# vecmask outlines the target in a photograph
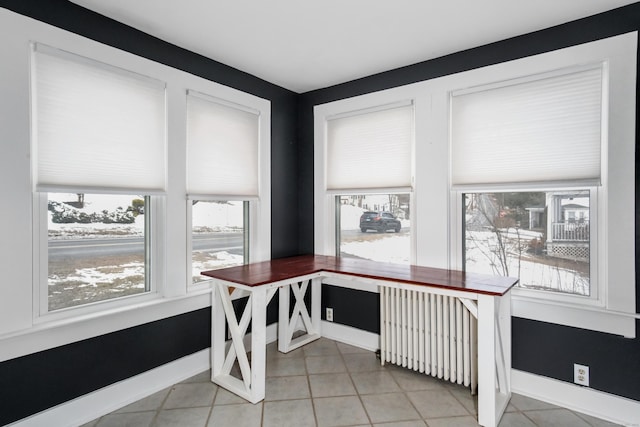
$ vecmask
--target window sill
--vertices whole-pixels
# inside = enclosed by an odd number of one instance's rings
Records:
[[[636,338],[635,324],[640,315],[609,310],[599,307],[557,302],[518,295],[515,289],[512,295],[512,316],[522,318],[601,332],[623,336],[627,338]]]
[[[211,306],[210,289],[203,289],[197,292],[192,292],[187,295],[168,298],[159,297],[148,300],[114,308],[73,316],[36,323],[30,328],[0,336],[0,362],[82,340],[174,316]]]

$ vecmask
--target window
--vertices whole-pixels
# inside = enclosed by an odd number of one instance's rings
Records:
[[[339,235],[336,240],[338,244],[336,251],[340,256],[360,258],[404,264],[410,264],[410,227],[411,221],[409,192],[399,194],[373,194],[342,196],[336,196],[339,229]]]
[[[316,174],[316,193],[323,201],[316,206],[326,206],[334,212],[326,217],[323,209],[315,214],[321,218],[321,227],[316,226],[316,252],[371,259],[385,262],[410,263],[412,258],[410,215],[413,178],[413,160],[414,110],[413,101],[394,101],[374,107],[342,111],[331,109],[315,120],[323,122],[322,149],[317,151],[316,166],[324,173]]]
[[[256,239],[260,232],[257,219],[260,206],[266,197],[261,193],[260,158],[264,150],[261,144],[261,112],[253,108],[190,90],[187,94],[187,172],[188,214],[191,224],[190,283],[195,284],[209,279],[199,275],[202,271],[248,263],[250,259],[260,260],[260,254],[253,254],[258,245],[268,245],[268,240],[258,244]]]
[[[604,119],[603,96],[603,68],[600,64],[590,67],[564,70],[453,94],[451,115],[452,131],[452,182],[455,187],[475,183],[476,188],[496,186],[521,189],[535,185],[557,187],[588,182],[599,185],[601,181],[601,151],[604,144],[601,130]],[[599,224],[583,220],[590,216],[590,192],[566,191],[469,192],[463,194],[464,224],[463,228],[464,268],[469,271],[517,277],[521,288],[548,291],[593,298],[598,295],[596,270],[598,261],[591,263],[591,250]],[[582,221],[576,222],[576,212],[582,212]]]
[[[635,336],[635,251],[632,231],[634,226],[635,92],[627,89],[636,85],[637,33],[631,33],[559,50],[320,105],[314,108],[315,142],[314,160],[315,252],[351,254],[346,236],[345,211],[360,195],[410,194],[410,262],[418,265],[505,274],[519,275],[523,283],[512,292],[512,312],[514,316],[632,337]],[[368,114],[402,106],[401,100],[411,100],[412,124],[410,160],[402,169],[410,172],[410,184],[404,189],[366,187],[363,183],[377,181],[371,176],[344,173],[349,186],[330,184],[336,171],[359,171],[357,167],[336,168],[332,154],[333,135],[354,116],[364,123]],[[338,157],[345,164],[360,162],[360,149]],[[379,154],[386,151],[365,137],[362,145]],[[486,219],[479,223],[483,201],[490,201]],[[375,127],[376,137],[387,134],[379,127]],[[501,253],[496,246],[501,238],[505,245]],[[378,236],[378,232],[366,231],[366,236]],[[380,237],[396,236],[391,230]]]
[[[33,165],[36,206],[40,232],[36,234],[40,257],[34,295],[38,299],[39,315],[117,298],[148,293],[152,290],[151,272],[153,255],[151,240],[160,237],[152,231],[151,215],[155,215],[151,200],[165,192],[166,180],[165,84],[151,78],[40,44],[34,44],[32,89],[33,103]]]
[[[249,201],[207,201],[193,200],[192,205],[192,265],[193,283],[197,283],[208,279],[199,274],[203,271],[244,264],[248,262],[249,256],[248,232],[249,210]]]
[[[47,193],[48,264],[46,310],[52,311],[146,292],[150,290],[150,275],[148,270],[147,253],[149,235],[147,223],[150,214],[148,196],[126,195]]]
[[[590,266],[592,234],[590,224],[590,191],[574,191],[466,193],[463,197],[464,215],[464,247],[466,271],[504,276],[518,277],[520,288],[557,292],[589,297],[592,291],[590,285]]]

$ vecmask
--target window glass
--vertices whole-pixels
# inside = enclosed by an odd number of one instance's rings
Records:
[[[47,287],[48,311],[56,310],[145,292],[149,290],[147,253],[148,241],[145,237],[149,212],[148,207],[148,197],[137,195],[121,195],[48,193],[48,280]]]
[[[240,201],[214,201],[192,200],[192,268],[193,284],[202,281],[209,279],[199,274],[203,271],[244,264],[248,259],[247,228],[248,208],[248,202]]]
[[[337,212],[339,220],[339,234],[337,252],[340,256],[369,259],[378,261],[410,264],[410,229],[411,225],[410,204],[410,197],[408,193],[398,194],[341,195],[336,197]]]
[[[591,231],[589,190],[575,191],[468,193],[463,195],[464,223],[465,271],[515,277],[520,279],[519,287],[559,292],[584,296],[590,296],[590,253]]]

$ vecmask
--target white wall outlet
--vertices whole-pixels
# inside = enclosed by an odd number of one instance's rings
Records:
[[[333,322],[333,309],[331,308],[326,308],[326,321]]]
[[[589,386],[589,367],[584,365],[574,364],[574,383],[585,386]]]

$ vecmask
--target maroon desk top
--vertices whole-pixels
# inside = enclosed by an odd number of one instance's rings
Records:
[[[379,280],[388,280],[415,285],[429,286],[496,296],[503,295],[519,281],[515,278],[468,273],[460,271],[409,265],[392,264],[359,259],[318,255],[304,255],[214,270],[205,271],[200,274],[214,278],[252,287],[294,278],[323,271]]]

